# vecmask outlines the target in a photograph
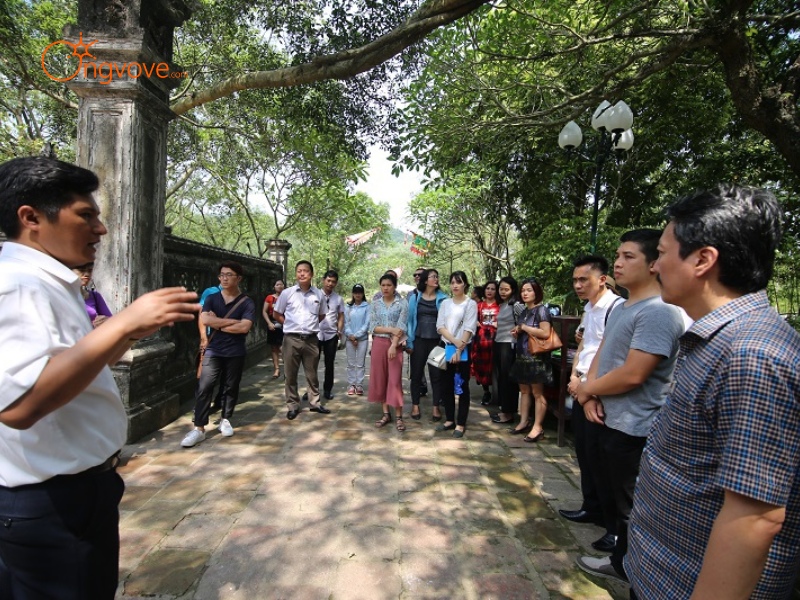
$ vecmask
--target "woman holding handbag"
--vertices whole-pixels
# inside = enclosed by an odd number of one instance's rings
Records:
[[[445,408],[445,422],[437,428],[437,431],[453,430],[453,437],[461,439],[464,435],[470,404],[469,380],[470,376],[470,350],[469,346],[477,326],[477,304],[465,294],[469,287],[467,276],[463,271],[455,271],[449,278],[452,298],[443,301],[437,318],[437,331],[445,345],[447,364],[447,369],[441,378],[442,402]],[[457,417],[455,411],[455,395],[459,396]]]
[[[516,340],[516,358],[510,374],[517,381],[520,392],[520,427],[510,429],[511,434],[521,434],[529,432],[523,441],[531,443],[540,441],[544,435],[543,424],[547,409],[547,403],[543,391],[544,384],[552,384],[552,370],[549,353],[535,353],[531,352],[533,344],[529,343],[529,338],[548,339],[552,329],[551,316],[548,310],[542,305],[543,293],[541,285],[533,278],[523,280],[520,291],[521,298],[526,307],[512,333]],[[530,422],[530,410],[533,397],[535,401],[533,425]]]
[[[437,317],[442,303],[448,297],[439,287],[439,273],[434,269],[426,269],[421,272],[415,293],[409,295],[408,305],[407,342],[406,350],[410,355],[410,370],[412,405],[411,419],[417,420],[421,419],[420,400],[425,369],[428,357],[432,349],[438,346],[440,337],[436,330]],[[440,403],[442,398],[440,386],[441,371],[436,367],[428,366],[428,376],[431,383],[433,409],[432,421],[441,421]]]

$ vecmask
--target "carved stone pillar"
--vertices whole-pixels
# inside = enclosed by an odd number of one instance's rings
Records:
[[[286,240],[275,239],[269,240],[268,247],[268,259],[281,265],[282,271],[282,278],[286,281],[287,273],[287,269],[288,253],[292,246],[293,245]]]
[[[174,115],[169,108],[169,92],[183,80],[160,75],[181,71],[171,63],[173,30],[190,15],[184,0],[143,0],[127,3],[110,0],[79,0],[79,25],[66,31],[70,41],[96,42],[87,47],[92,56],[84,58],[84,69],[67,85],[80,97],[77,162],[99,174],[100,186],[96,196],[108,233],[99,246],[95,271],[98,285],[115,313],[145,293],[163,286],[164,218],[166,175],[166,148],[168,124]],[[179,412],[178,395],[165,393],[158,377],[159,367],[174,347],[157,335],[140,343],[115,368],[115,375],[129,415],[129,439],[135,439],[158,427],[155,423]],[[128,67],[134,63],[141,65],[142,71]],[[92,61],[100,70],[87,66]],[[157,71],[155,66],[163,63],[164,67]]]

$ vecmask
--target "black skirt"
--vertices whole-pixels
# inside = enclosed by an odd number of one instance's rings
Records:
[[[550,353],[531,356],[527,355],[517,355],[509,375],[518,383],[523,384],[535,384],[552,385],[552,367],[550,363]]]

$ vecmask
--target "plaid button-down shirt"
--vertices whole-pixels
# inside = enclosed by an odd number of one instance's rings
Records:
[[[630,526],[630,548],[624,566],[638,597],[644,600],[667,598],[677,600],[690,597],[700,570],[712,526],[723,503],[725,489],[770,504],[786,507],[786,520],[770,549],[768,560],[752,598],[768,599],[788,598],[800,559],[800,336],[769,305],[764,291],[739,297],[698,320],[681,339],[681,348],[671,390],[666,403],[654,422],[642,460]]]

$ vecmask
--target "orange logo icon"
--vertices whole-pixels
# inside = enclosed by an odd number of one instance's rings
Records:
[[[84,58],[95,58],[88,49],[99,40],[95,40],[87,44],[83,40],[83,35],[81,31],[78,43],[74,43],[64,40],[58,40],[48,45],[44,50],[41,57],[41,65],[44,72],[48,77],[58,82],[65,82],[74,78],[81,70]],[[69,47],[73,49],[71,56],[78,57],[78,64],[73,73],[66,77],[56,77],[48,71],[46,64],[46,57],[49,51],[53,48],[61,45]]]

